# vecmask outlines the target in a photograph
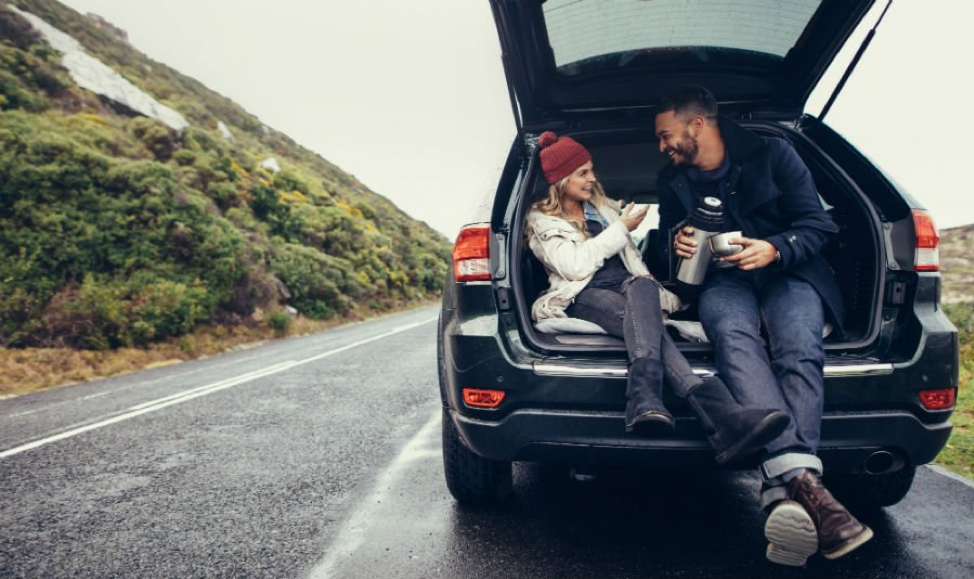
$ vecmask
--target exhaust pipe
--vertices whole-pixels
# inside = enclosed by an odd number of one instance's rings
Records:
[[[873,475],[885,474],[897,471],[901,469],[905,466],[905,461],[898,452],[883,449],[873,452],[865,461],[863,466],[866,473]]]

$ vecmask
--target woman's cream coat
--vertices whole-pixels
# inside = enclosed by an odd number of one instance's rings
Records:
[[[566,318],[565,309],[590,281],[595,273],[607,259],[618,253],[627,270],[633,275],[651,277],[623,222],[619,218],[619,209],[617,202],[611,201],[597,208],[609,225],[597,236],[588,238],[565,219],[545,214],[533,207],[526,219],[528,243],[533,253],[546,267],[550,286],[548,290],[541,294],[532,306],[532,316],[536,322],[554,318]],[[661,288],[660,297],[661,309],[665,312],[674,312],[682,307],[676,295]]]

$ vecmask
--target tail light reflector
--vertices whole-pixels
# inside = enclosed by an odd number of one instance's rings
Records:
[[[933,220],[927,212],[920,210],[913,210],[912,213],[914,222],[916,239],[916,254],[914,271],[939,271],[939,235]]]
[[[485,224],[477,224],[465,227],[460,231],[453,250],[453,263],[455,282],[461,282],[490,280],[489,261],[489,243],[490,227]]]
[[[930,390],[923,390],[919,392],[919,396],[922,406],[928,410],[944,410],[952,408],[955,403],[956,389],[951,388],[946,389]]]
[[[463,388],[463,394],[464,402],[467,406],[481,408],[496,408],[505,399],[506,392],[502,390],[476,389],[471,388]]]

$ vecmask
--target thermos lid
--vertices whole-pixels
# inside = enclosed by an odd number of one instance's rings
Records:
[[[707,208],[712,209],[720,209],[722,204],[721,200],[716,197],[708,196],[703,198],[703,203]]]
[[[723,226],[723,221],[722,202],[718,197],[707,196],[702,199],[700,204],[690,217],[689,222],[694,228],[712,232],[720,231]]]

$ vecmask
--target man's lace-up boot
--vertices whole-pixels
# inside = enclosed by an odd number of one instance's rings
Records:
[[[849,553],[873,538],[873,532],[851,515],[845,507],[835,499],[823,485],[818,475],[811,471],[807,470],[791,480],[788,486],[788,497],[801,505],[814,522],[817,530],[819,546],[826,559],[836,559]]]

